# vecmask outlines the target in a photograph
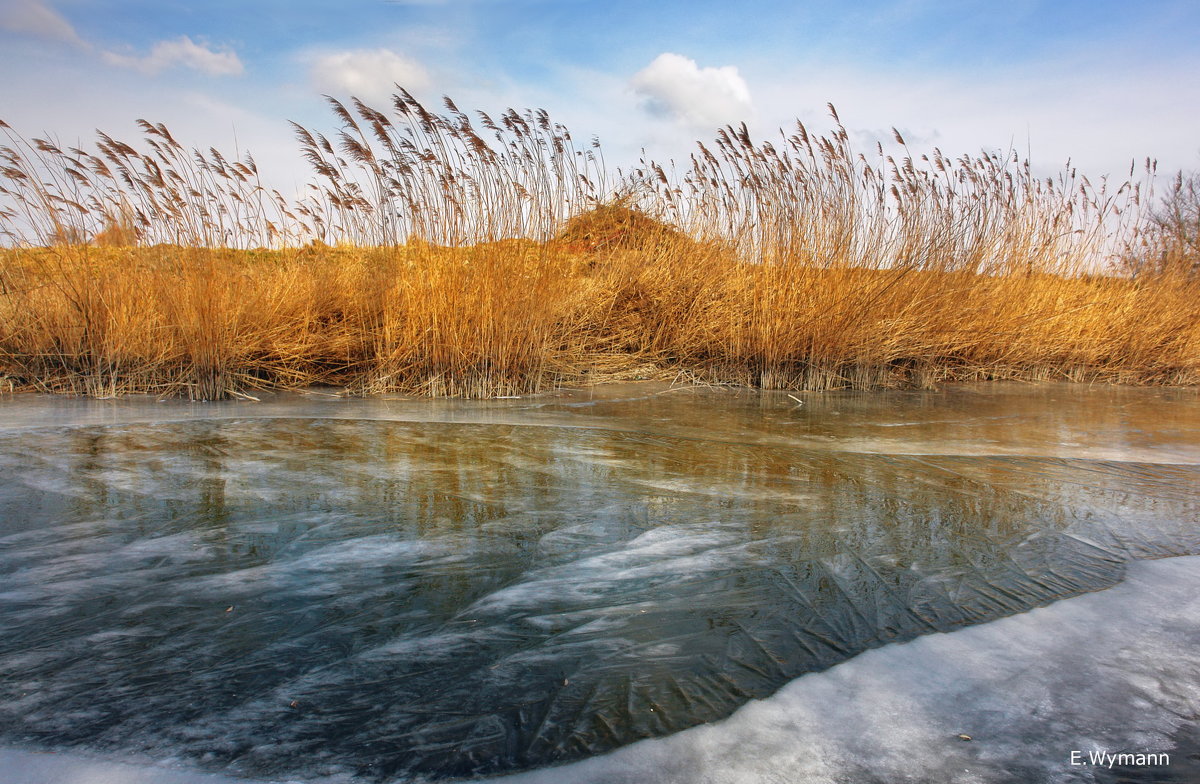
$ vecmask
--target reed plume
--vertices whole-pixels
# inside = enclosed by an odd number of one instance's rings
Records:
[[[97,395],[149,392],[212,399],[257,389],[337,383],[356,391],[472,396],[521,394],[588,379],[653,376],[800,389],[910,385],[989,378],[1195,383],[1200,377],[1200,296],[1193,220],[1194,180],[1181,177],[1159,205],[1144,182],[1093,183],[1069,167],[1046,179],[1013,154],[949,157],[937,149],[913,153],[899,133],[868,155],[858,152],[831,106],[834,130],[822,136],[799,123],[774,139],[755,140],[745,125],[724,127],[679,167],[643,159],[627,171],[608,172],[597,141],[581,146],[542,109],[467,116],[448,97],[438,114],[401,89],[388,111],[328,99],[340,127],[332,133],[292,126],[315,177],[295,199],[265,187],[253,158],[184,148],[163,125],[144,122],[138,146],[101,134],[91,151],[23,137],[0,122],[0,237],[0,376],[19,388]]]

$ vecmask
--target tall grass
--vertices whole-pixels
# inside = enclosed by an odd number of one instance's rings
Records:
[[[924,386],[950,379],[1014,378],[1194,383],[1200,378],[1200,282],[1187,246],[1170,245],[1193,263],[1133,264],[1163,251],[1164,224],[1140,183],[1093,184],[1070,169],[1045,180],[1014,156],[914,154],[896,133],[896,148],[857,154],[831,106],[835,130],[822,137],[799,124],[775,140],[754,141],[745,126],[724,128],[678,169],[646,160],[625,172],[606,170],[597,142],[578,148],[567,130],[539,110],[471,118],[446,99],[447,114],[435,114],[401,91],[388,115],[360,103],[330,102],[341,127],[331,136],[295,125],[298,141],[316,176],[303,195],[291,200],[263,185],[251,157],[232,161],[217,151],[186,151],[163,126],[145,123],[141,149],[101,134],[94,152],[26,139],[0,123],[0,230],[9,240],[0,253],[0,375],[25,388],[98,395],[145,391],[212,399],[260,388],[330,383],[358,390],[475,396],[523,393],[587,379],[653,375],[786,388]]]

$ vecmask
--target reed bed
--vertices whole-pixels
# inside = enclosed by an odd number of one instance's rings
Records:
[[[587,380],[650,376],[790,389],[870,388],[996,378],[1192,384],[1200,380],[1200,283],[1193,247],[1175,237],[1142,183],[1093,184],[1069,170],[1044,180],[1016,157],[989,154],[951,159],[937,150],[914,156],[897,133],[895,149],[858,155],[832,109],[835,130],[821,137],[800,124],[774,141],[755,142],[744,126],[725,128],[680,168],[643,160],[629,171],[607,172],[597,142],[581,147],[541,110],[471,118],[446,99],[447,114],[435,114],[401,91],[388,115],[360,103],[330,102],[342,128],[331,136],[296,126],[298,140],[316,175],[305,193],[291,200],[263,186],[253,159],[184,149],[162,125],[145,124],[141,148],[102,135],[92,152],[24,138],[0,124],[10,143],[0,148],[0,230],[9,241],[0,251],[0,376],[17,388],[105,396],[140,392],[214,399],[261,390],[333,383],[355,391],[479,397],[522,394]],[[1189,194],[1182,176],[1167,196]]]

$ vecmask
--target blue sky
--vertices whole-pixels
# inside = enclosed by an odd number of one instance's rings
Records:
[[[631,164],[642,146],[660,157],[687,156],[695,139],[709,139],[720,124],[745,120],[760,138],[797,119],[827,128],[825,102],[832,101],[864,152],[898,126],[916,149],[938,146],[951,155],[1014,146],[1047,172],[1070,158],[1087,173],[1127,175],[1130,159],[1157,156],[1165,169],[1200,168],[1200,2],[1016,1],[1009,4],[899,0],[847,4],[830,2],[587,2],[580,0],[362,0],[342,3],[268,0],[189,2],[85,0],[0,0],[0,117],[28,136],[49,132],[68,142],[91,139],[95,128],[132,138],[137,117],[164,122],[187,144],[251,150],[276,180],[305,179],[286,120],[330,131],[337,126],[319,96],[357,94],[380,105],[397,79],[430,103],[449,93],[463,109],[543,107],[580,137],[600,136],[610,162]]]

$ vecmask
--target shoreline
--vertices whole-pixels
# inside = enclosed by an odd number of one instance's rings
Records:
[[[130,248],[74,247],[0,252],[0,392],[30,389],[105,397],[136,392],[208,400],[325,384],[363,393],[392,392],[421,397],[496,398],[597,381],[651,379],[789,390],[931,388],[944,383],[995,380],[1191,385],[1200,383],[1200,277],[1164,276],[1139,279],[1018,272],[991,274],[947,270],[755,264],[719,247],[676,236],[666,246],[588,250],[552,241],[509,240],[452,249],[414,242],[393,248],[309,248],[286,251],[238,251],[172,247]]]
[[[345,400],[427,402],[471,401],[479,403],[543,399],[637,386],[662,387],[658,392],[721,390],[738,393],[826,394],[944,393],[968,391],[994,393],[1006,389],[1028,389],[1042,387],[1059,387],[1067,389],[1141,389],[1200,393],[1200,379],[1179,384],[1164,380],[1141,382],[1115,379],[1047,378],[1044,373],[1029,377],[1016,375],[967,379],[947,378],[934,385],[886,385],[870,387],[843,386],[814,389],[791,386],[764,386],[726,381],[705,381],[691,377],[681,380],[684,370],[673,374],[665,370],[661,373],[606,374],[603,378],[565,383],[520,394],[500,394],[480,397],[405,393],[399,390],[365,391],[344,386],[316,383],[300,386],[255,387],[247,392],[232,390],[224,397],[211,400],[190,398],[181,394],[157,394],[141,390],[124,390],[114,394],[94,394],[84,391],[47,391],[28,384],[16,386],[9,377],[0,375],[0,406],[6,401],[37,398],[102,401],[143,399],[157,402],[210,403],[260,403],[283,396],[294,396]]]

